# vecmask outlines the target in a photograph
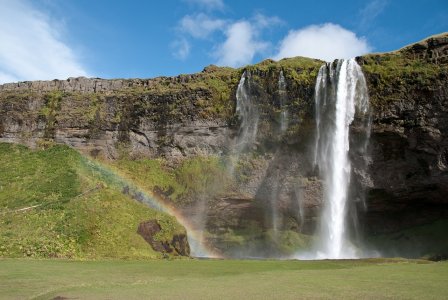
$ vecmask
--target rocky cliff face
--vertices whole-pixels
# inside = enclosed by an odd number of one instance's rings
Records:
[[[229,96],[227,81],[231,82],[236,74],[234,70],[220,70],[214,73],[213,68],[210,72],[206,71],[202,74],[144,80],[110,80],[79,78],[71,78],[65,81],[27,82],[0,86],[2,120],[0,128],[2,141],[25,143],[33,147],[45,141],[53,141],[67,144],[87,153],[104,156],[112,159],[118,157],[120,148],[126,147],[133,156],[166,156],[170,157],[217,152],[224,142],[221,137],[226,136],[226,124],[224,120],[231,108],[231,102],[223,103],[220,97]],[[206,80],[214,80],[223,86],[211,87],[206,85]],[[212,109],[222,109],[219,113]]]
[[[392,230],[430,221],[447,216],[448,171],[447,167],[448,137],[448,35],[440,35],[404,48],[397,52],[377,55],[369,55],[359,59],[368,80],[370,98],[373,106],[373,124],[371,142],[372,161],[370,165],[370,187],[367,217],[372,231],[378,232]]]
[[[257,139],[250,150],[238,156],[236,164],[224,163],[232,169],[231,179],[220,181],[225,188],[199,195],[187,195],[191,200],[179,205],[187,215],[195,216],[198,206],[196,199],[207,197],[205,226],[219,249],[240,241],[234,239],[235,234],[257,243],[261,233],[253,228],[276,229],[306,235],[314,231],[322,202],[321,182],[317,178],[310,158],[313,150],[311,146],[315,128],[313,95],[316,76],[322,62],[303,58],[295,58],[274,62],[269,60],[243,69],[208,67],[201,73],[168,78],[116,80],[73,78],[64,81],[26,82],[0,85],[0,141],[42,146],[54,142],[67,144],[89,155],[114,160],[124,156],[134,159],[164,157],[173,167],[191,157],[216,155],[223,158],[231,156],[240,123],[235,113],[236,91],[239,80],[244,70],[250,71],[250,95],[256,99],[260,114]],[[391,53],[368,55],[356,58],[366,75],[371,103],[372,126],[367,175],[355,172],[354,179],[359,187],[367,190],[366,200],[358,199],[351,204],[352,209],[365,207],[361,220],[353,220],[353,224],[360,223],[368,234],[387,233],[448,217],[448,34],[442,34]],[[284,74],[286,86],[286,98],[281,94],[278,83],[280,71]],[[282,129],[280,119],[284,108],[288,110],[288,129]],[[160,192],[168,198],[175,192],[168,190]],[[356,123],[351,127],[355,138],[357,130]],[[363,159],[354,155],[353,161]],[[271,253],[279,249],[266,249]]]

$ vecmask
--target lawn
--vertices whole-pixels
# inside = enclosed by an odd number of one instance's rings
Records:
[[[0,259],[0,299],[53,299],[57,297],[72,299],[297,299],[301,298],[388,299],[446,299],[448,295],[448,262],[431,262],[393,259],[388,261],[384,259],[340,261],[275,261],[243,260],[170,260],[134,261],[113,260],[103,261],[38,260],[26,259]]]

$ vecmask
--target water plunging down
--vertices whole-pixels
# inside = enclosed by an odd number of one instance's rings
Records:
[[[286,82],[283,73],[283,71],[280,71],[280,73],[278,83],[278,89],[280,104],[281,113],[280,114],[280,126],[281,132],[285,132],[288,127],[288,111],[286,107],[287,93],[286,86]]]
[[[324,207],[320,223],[320,235],[315,258],[331,258],[335,259],[346,258],[355,258],[359,256],[348,237],[346,220],[347,212],[347,206],[352,165],[349,156],[350,147],[349,132],[349,126],[357,116],[363,117],[368,115],[369,105],[366,82],[360,67],[353,59],[324,64],[319,71],[315,89],[316,123],[317,127],[314,164],[318,169],[324,186],[323,197]]]
[[[251,75],[249,71],[245,71],[242,76],[238,85],[236,96],[236,112],[240,120],[240,125],[237,140],[235,147],[237,157],[240,153],[249,148],[254,144],[256,139],[258,128],[259,114],[258,109],[253,100],[250,94],[250,85]]]

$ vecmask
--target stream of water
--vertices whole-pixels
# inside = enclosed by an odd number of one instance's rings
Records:
[[[327,63],[320,68],[315,89],[316,121],[316,133],[315,156],[314,161],[323,182],[323,203],[324,207],[321,215],[319,239],[315,253],[316,258],[322,259],[327,258],[337,259],[342,258],[357,258],[359,254],[349,239],[347,231],[347,204],[349,200],[349,192],[352,167],[349,155],[350,147],[350,125],[354,120],[355,114],[366,115],[369,109],[369,105],[366,82],[360,67],[353,58],[349,60],[339,60],[334,63]]]

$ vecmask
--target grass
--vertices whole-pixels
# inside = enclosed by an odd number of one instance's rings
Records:
[[[80,184],[74,166],[79,159],[77,152],[67,147],[56,147],[43,151],[31,151],[24,146],[15,146],[10,144],[0,143],[0,188],[0,207],[14,209],[29,205],[33,205],[58,201],[65,202],[81,192]]]
[[[448,277],[448,262],[432,263],[418,261],[385,259],[332,261],[271,261],[219,260],[129,261],[82,261],[6,259],[0,261],[0,293],[2,299],[52,299],[58,296],[73,299],[303,299],[446,299],[448,292],[446,281]]]
[[[153,250],[136,231],[140,222],[155,218],[162,226],[161,236],[167,239],[178,233],[184,233],[184,229],[178,225],[174,218],[154,210],[122,193],[123,181],[113,173],[105,171],[91,163],[74,150],[66,146],[56,145],[44,150],[31,150],[23,146],[0,143],[0,218],[0,257],[73,258],[87,258],[91,259],[104,258],[162,258],[161,254]],[[37,206],[31,209],[21,211],[17,210],[32,206]]]
[[[169,167],[167,162],[163,158],[151,159],[146,158],[132,159],[125,157],[112,161],[103,160],[102,162],[109,165],[114,171],[119,173],[123,177],[148,191],[153,191],[157,190],[167,195],[170,199],[176,203],[192,201],[197,195],[208,196],[217,194],[224,189],[229,180],[224,164],[218,156],[199,156],[186,159],[181,162],[176,166]]]

